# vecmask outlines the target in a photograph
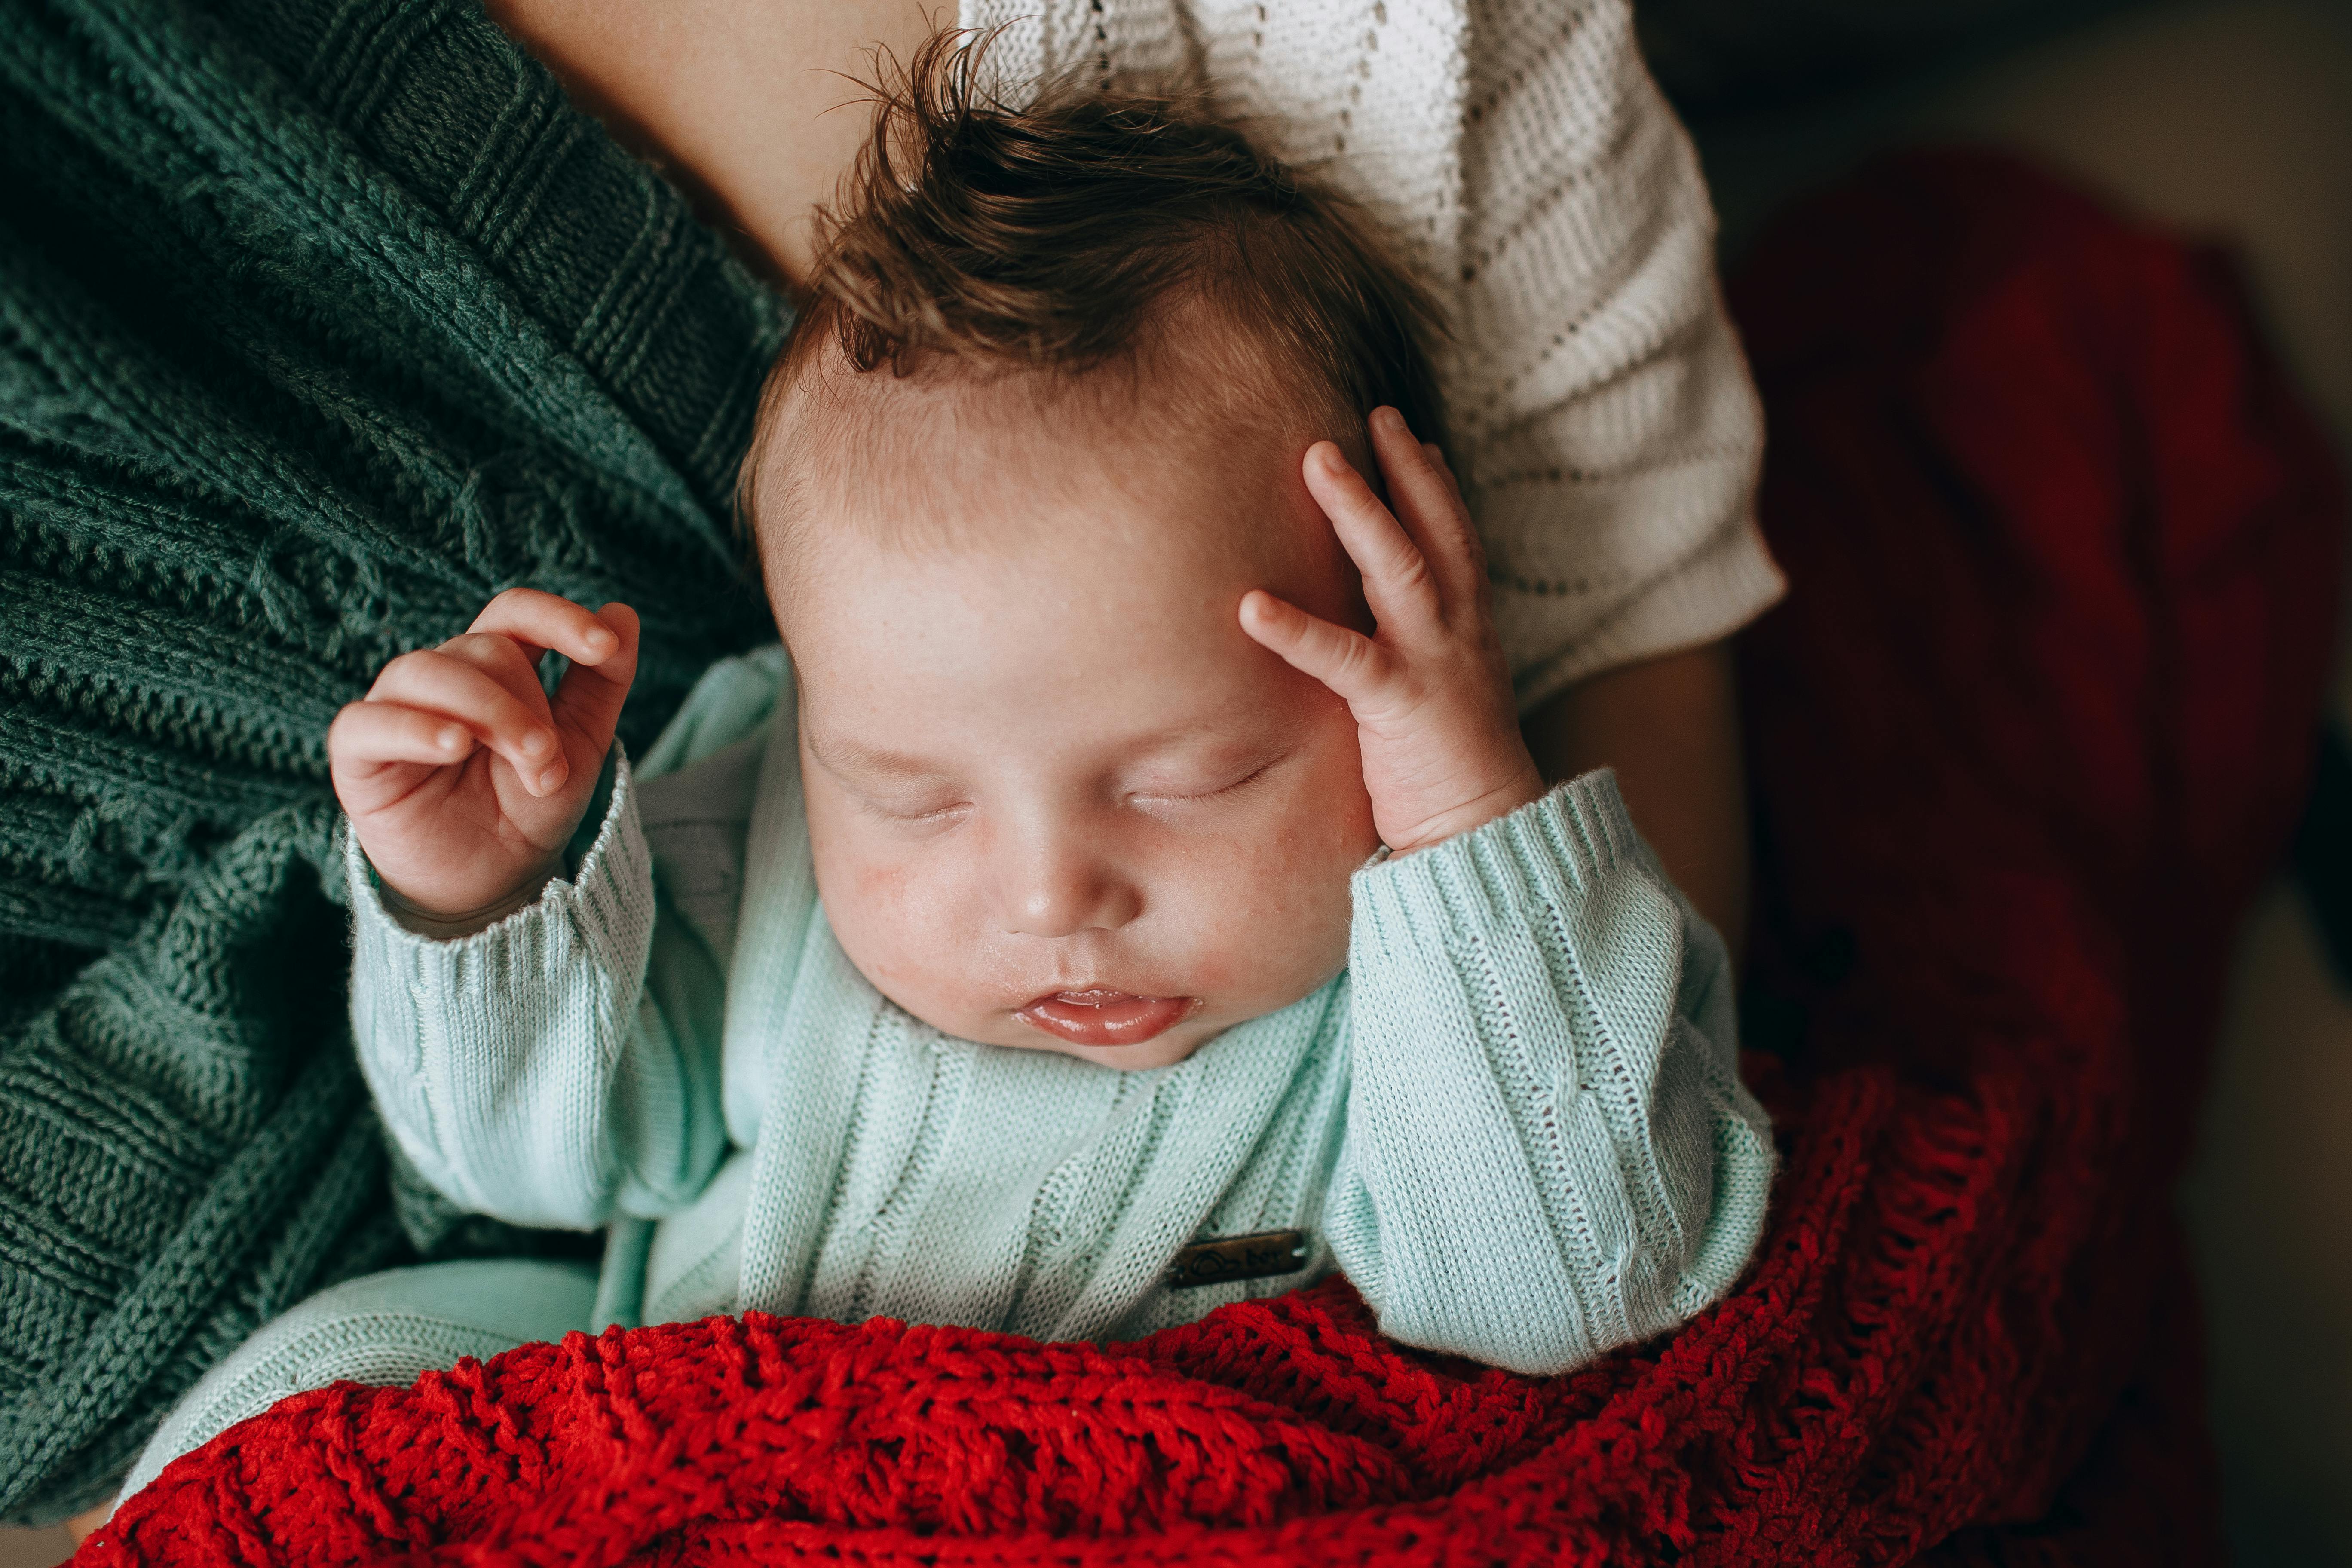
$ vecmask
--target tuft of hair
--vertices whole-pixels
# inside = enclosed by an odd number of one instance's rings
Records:
[[[1033,372],[1072,381],[1106,367],[1140,371],[1165,352],[1197,353],[1178,333],[1216,332],[1212,362],[1229,363],[1260,400],[1310,410],[1350,452],[1363,455],[1362,416],[1381,404],[1396,405],[1420,438],[1444,443],[1444,412],[1431,354],[1445,326],[1432,295],[1381,242],[1367,217],[1344,197],[1262,153],[1193,91],[1072,79],[1049,86],[1026,106],[1009,106],[986,87],[989,35],[946,30],[929,40],[903,69],[877,68],[872,132],[831,205],[817,213],[817,256],[801,319],[770,377],[759,433],[764,447],[774,407],[830,344],[850,372],[916,375]]]

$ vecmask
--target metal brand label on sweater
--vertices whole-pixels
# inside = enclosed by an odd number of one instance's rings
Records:
[[[1168,1268],[1167,1282],[1170,1289],[1178,1289],[1278,1276],[1295,1272],[1306,1266],[1308,1251],[1307,1233],[1295,1228],[1194,1242],[1176,1252]]]

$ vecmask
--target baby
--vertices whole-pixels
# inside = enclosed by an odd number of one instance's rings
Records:
[[[613,1228],[593,1301],[545,1289],[548,1264],[443,1266],[365,1281],[371,1311],[447,1312],[499,1296],[525,1337],[745,1310],[966,1324],[1057,1340],[1133,1336],[1342,1269],[1398,1340],[1531,1373],[1553,1373],[1669,1328],[1728,1289],[1758,1238],[1773,1159],[1764,1116],[1737,1079],[1731,981],[1721,942],[1657,869],[1603,773],[1547,793],[1518,734],[1477,540],[1438,446],[1427,299],[1341,204],[1178,101],[1060,92],[1016,113],[975,100],[968,58],[938,47],[880,113],[860,171],[828,225],[816,295],[772,379],[742,494],[785,649],[721,665],[637,768],[613,742],[637,645],[635,615],[519,589],[499,595],[465,637],[395,659],[331,733],[334,784],[350,817],[357,1046],[387,1127],[415,1167],[460,1205],[527,1225]],[[569,661],[551,701],[536,670],[548,650]]]

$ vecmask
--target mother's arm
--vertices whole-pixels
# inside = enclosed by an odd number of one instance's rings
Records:
[[[1602,765],[1615,767],[1628,812],[1656,851],[1669,876],[1722,935],[1736,963],[1744,939],[1748,882],[1748,852],[1742,761],[1730,644],[1725,640],[1602,672],[1564,690],[1529,713],[1521,725],[1537,764],[1548,781],[1561,781]]]

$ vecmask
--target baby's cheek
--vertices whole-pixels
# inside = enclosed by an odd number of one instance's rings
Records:
[[[869,908],[892,908],[905,901],[913,873],[910,866],[896,859],[860,858],[854,866],[851,879],[854,896]]]
[[[1207,924],[1214,938],[1198,963],[1204,990],[1260,993],[1279,1005],[1320,984],[1345,964],[1349,911],[1347,877],[1357,860],[1348,837],[1324,824],[1299,822],[1276,827],[1261,837],[1247,854],[1223,854],[1217,858],[1216,872],[1223,885],[1210,901],[1213,911]]]
[[[897,858],[860,859],[849,871],[850,896],[857,905],[855,917],[869,948],[886,955],[895,968],[920,970],[930,966],[939,935],[935,930],[937,900],[915,865]]]
[[[1253,976],[1245,974],[1231,955],[1241,950],[1230,941],[1220,941],[1194,958],[1186,978],[1192,991],[1202,995],[1225,995],[1242,988]]]
[[[951,1016],[961,1000],[961,947],[951,931],[941,930],[940,904],[917,867],[893,860],[874,859],[842,866],[837,879],[848,907],[837,909],[829,895],[826,910],[838,941],[865,976],[899,1005],[951,1031],[961,1020]]]
[[[843,943],[875,979],[874,964],[904,951],[912,933],[908,930],[911,868],[894,859],[860,853],[855,847],[836,844],[816,857],[819,889],[828,921]]]

